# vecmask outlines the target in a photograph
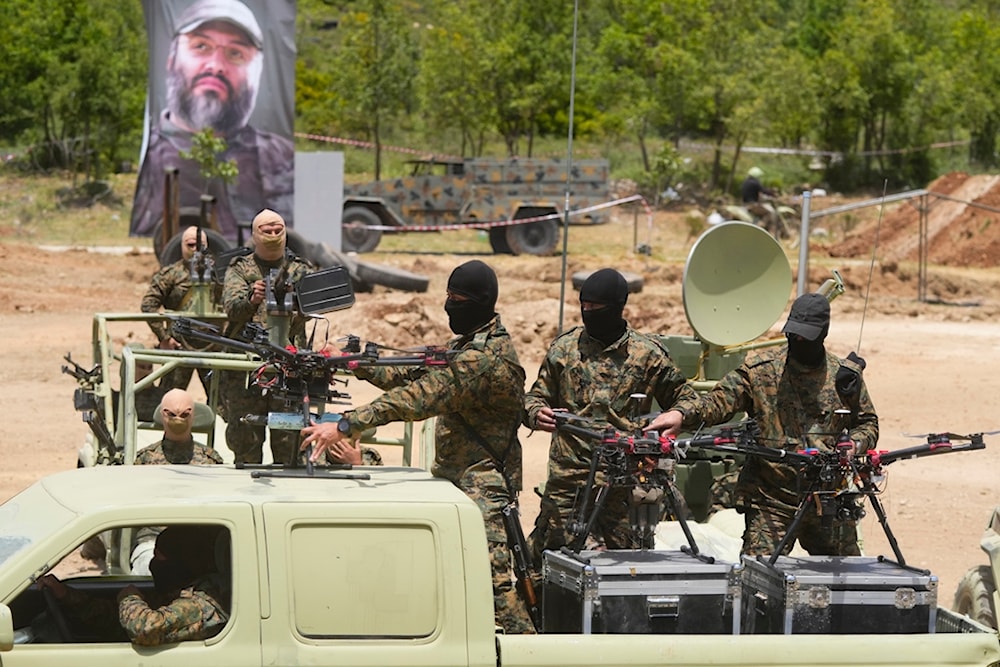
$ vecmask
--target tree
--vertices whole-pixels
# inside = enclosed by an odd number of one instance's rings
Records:
[[[79,169],[93,179],[122,161],[123,155],[138,153],[138,132],[141,127],[146,71],[145,48],[145,33],[140,3],[120,3],[113,0],[88,0],[85,4],[71,0],[9,0],[0,5],[0,24],[5,36],[5,58],[0,60],[0,84],[5,92],[0,101],[0,137],[13,143],[33,145],[32,155],[36,166]],[[120,53],[135,53],[136,57],[119,57]]]
[[[375,180],[381,177],[381,156],[383,136],[387,126],[412,107],[414,93],[413,83],[417,69],[416,52],[410,30],[398,5],[390,0],[366,0],[358,2],[355,10],[346,14],[338,27],[343,33],[341,43],[331,58],[330,80],[335,107],[341,127],[349,131],[362,131],[375,145]]]
[[[205,180],[204,193],[208,193],[211,184],[215,179],[226,185],[233,183],[237,179],[239,172],[236,159],[223,160],[220,156],[225,152],[228,146],[225,138],[215,136],[213,128],[207,127],[192,135],[192,145],[189,151],[182,150],[177,153],[182,159],[194,161],[199,167],[199,173]]]

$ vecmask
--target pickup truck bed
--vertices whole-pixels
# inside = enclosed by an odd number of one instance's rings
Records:
[[[1000,665],[1000,642],[995,632],[941,609],[936,633],[901,635],[496,635],[485,531],[477,506],[454,486],[419,469],[386,467],[345,470],[318,469],[311,477],[304,470],[236,469],[231,466],[100,466],[50,475],[0,506],[0,663],[5,667],[49,665],[326,665],[462,665],[511,667],[636,665]],[[227,531],[232,554],[215,565],[231,579],[232,604],[230,621],[213,637],[149,648],[107,638],[95,642],[73,628],[71,638],[52,637],[49,613],[33,581],[54,568],[69,586],[98,589],[105,596],[131,582],[148,588],[150,579],[129,573],[130,542],[140,527],[192,524],[212,524]],[[99,534],[108,546],[108,571],[71,574],[80,544]]]

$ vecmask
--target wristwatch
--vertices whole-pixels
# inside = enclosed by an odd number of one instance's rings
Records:
[[[351,426],[349,422],[346,418],[341,418],[337,423],[337,430],[341,433],[347,435],[351,434]]]

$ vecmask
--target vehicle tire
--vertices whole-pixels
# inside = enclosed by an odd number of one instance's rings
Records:
[[[180,260],[183,256],[181,247],[183,232],[180,232],[170,239],[163,248],[159,258],[160,266],[166,266]],[[209,251],[214,255],[232,248],[232,244],[219,233],[210,229],[205,229],[204,232],[207,239]]]
[[[514,255],[527,254],[542,256],[552,255],[555,250],[560,238],[560,231],[559,224],[554,220],[544,220],[530,223],[506,227],[506,241]],[[547,210],[530,209],[524,214],[519,210],[518,218],[533,217],[546,214]]]
[[[960,582],[956,591],[953,608],[957,612],[968,616],[979,623],[993,628],[997,628],[995,611],[993,607],[993,596],[996,588],[990,567],[986,566],[978,566],[967,571]]]
[[[427,292],[430,278],[395,267],[358,261],[357,266],[357,274],[360,281],[365,284],[380,285],[403,291],[418,292]]]
[[[635,273],[622,271],[621,273],[625,279],[629,293],[637,293],[641,292],[644,285],[644,278],[640,275]],[[585,281],[589,278],[593,271],[581,271],[573,273],[571,279],[572,285],[578,292],[581,288]]]
[[[199,225],[201,221],[201,216],[200,209],[196,207],[181,207],[179,214],[179,227],[175,237],[189,226],[195,225]],[[161,259],[165,244],[162,237],[162,231],[164,220],[162,216],[153,226],[152,236],[154,253],[162,266],[172,262],[165,262]],[[170,240],[174,240],[172,236]],[[176,258],[179,259],[180,255]]]
[[[493,227],[488,230],[489,241],[492,249],[495,254],[512,254],[512,250],[507,241],[506,235],[509,227]]]
[[[343,211],[342,226],[342,248],[344,252],[354,252],[361,253],[373,251],[378,245],[382,236],[382,231],[370,229],[369,227],[381,225],[381,221],[374,212],[361,206],[349,206]]]

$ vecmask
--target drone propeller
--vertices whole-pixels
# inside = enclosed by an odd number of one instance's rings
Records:
[[[945,432],[917,434],[902,433],[904,437],[924,439],[931,443],[953,441],[981,441],[984,435],[994,435],[1000,433],[1000,429],[994,431],[973,433],[969,434],[959,434],[951,432]]]
[[[557,421],[565,423],[582,423],[592,425],[596,422],[593,418],[581,416],[564,410],[554,410],[554,416]]]

